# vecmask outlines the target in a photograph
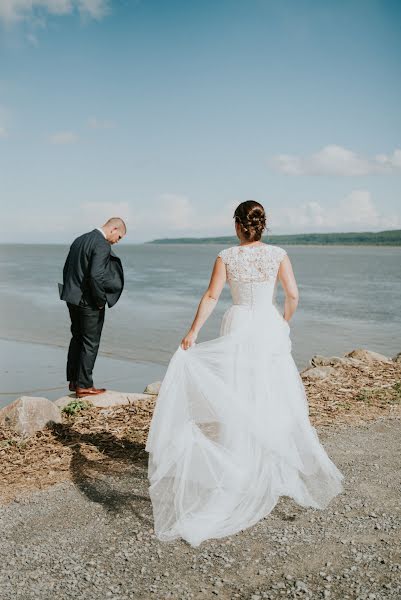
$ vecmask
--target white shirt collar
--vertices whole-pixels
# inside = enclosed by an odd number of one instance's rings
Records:
[[[106,239],[106,236],[102,228],[96,227],[97,230],[101,232],[105,239]]]

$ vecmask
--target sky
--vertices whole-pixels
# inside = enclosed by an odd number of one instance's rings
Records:
[[[265,206],[270,234],[345,231],[376,231],[401,228],[401,2],[395,0],[23,0],[0,0],[0,188],[3,229],[1,242],[66,243],[114,215],[127,220],[129,244],[164,237],[227,235],[233,234],[233,210],[239,202],[254,198]]]

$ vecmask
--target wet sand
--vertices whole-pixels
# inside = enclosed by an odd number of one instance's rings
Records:
[[[0,407],[23,395],[46,397],[53,401],[63,395],[68,391],[65,375],[67,348],[40,344],[0,339]],[[146,362],[141,363],[127,360],[119,360],[103,355],[99,355],[96,362],[94,373],[94,382],[96,386],[111,388],[118,391],[140,392],[152,381],[160,380],[164,375],[165,367],[156,363]]]

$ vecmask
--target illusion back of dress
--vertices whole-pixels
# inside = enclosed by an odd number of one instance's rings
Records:
[[[221,251],[218,256],[222,259],[226,267],[228,282],[230,286],[233,304],[247,306],[254,309],[261,308],[266,310],[270,306],[275,305],[275,298],[277,286],[277,276],[280,264],[286,253],[284,249],[266,244],[254,246],[235,246]]]

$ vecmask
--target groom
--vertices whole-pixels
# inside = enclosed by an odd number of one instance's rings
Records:
[[[72,336],[69,347],[67,363],[67,376],[70,391],[75,391],[77,398],[104,393],[106,389],[93,387],[92,374],[99,347],[104,320],[106,302],[110,308],[117,302],[123,290],[124,276],[121,261],[111,250],[111,245],[118,243],[126,235],[126,225],[121,218],[111,218],[102,226],[75,239],[70,248],[63,270],[63,285],[59,284],[60,298],[67,302],[71,321],[71,330]]]

